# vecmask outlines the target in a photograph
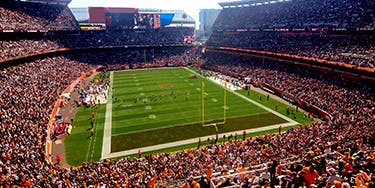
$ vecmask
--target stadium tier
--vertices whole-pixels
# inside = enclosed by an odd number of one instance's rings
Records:
[[[253,83],[263,82],[325,110],[332,115],[331,121],[318,121],[309,126],[290,129],[284,133],[257,137],[243,140],[238,140],[170,154],[149,155],[140,159],[125,159],[109,161],[106,160],[64,169],[45,161],[44,149],[47,119],[54,101],[66,86],[82,73],[104,63],[110,69],[137,67],[142,68],[142,49],[129,51],[119,50],[104,50],[100,52],[78,53],[65,56],[53,56],[2,69],[1,89],[1,132],[3,136],[1,142],[2,153],[0,167],[2,173],[0,184],[4,185],[33,186],[78,186],[83,185],[128,186],[145,186],[157,176],[157,182],[161,182],[187,179],[206,174],[206,169],[211,169],[213,173],[237,172],[240,167],[251,170],[253,166],[266,163],[276,159],[281,161],[292,156],[311,163],[300,162],[290,166],[283,164],[278,175],[285,175],[289,171],[292,179],[291,184],[300,185],[309,183],[302,180],[297,182],[300,167],[312,168],[309,164],[320,165],[316,170],[321,175],[327,174],[326,167],[332,167],[342,177],[350,178],[346,182],[355,184],[352,180],[360,170],[368,174],[374,173],[373,163],[374,131],[374,107],[375,97],[372,85],[350,81],[330,75],[289,65],[234,56],[207,53],[204,57],[197,59],[195,53],[176,50],[176,48],[162,50],[164,55],[159,55],[158,66],[181,66],[180,60],[191,58],[199,65],[215,66],[217,71],[223,71],[240,74],[250,78]],[[247,184],[256,177],[267,183],[263,176],[248,174],[242,180],[239,175],[229,179],[230,185],[239,184]],[[328,157],[329,164],[321,163],[325,158],[317,160],[312,158],[323,154],[342,155],[338,160]],[[125,57],[131,57],[138,53],[139,60],[131,58],[131,62],[124,64]],[[338,166],[353,166],[350,174]],[[347,154],[361,156],[352,159]],[[166,58],[173,53],[176,58]],[[231,59],[231,63],[227,64],[226,59]],[[184,56],[177,56],[183,52]]]
[[[42,33],[27,33],[23,34],[15,33],[3,33],[0,39],[0,44],[1,48],[0,55],[0,61],[4,61],[17,58],[21,58],[25,56],[35,55],[43,53],[47,53],[55,50],[91,48],[100,47],[118,47],[142,45],[156,46],[165,45],[185,45],[184,36],[191,36],[193,33],[193,28],[179,27],[177,28],[162,28],[155,30],[126,30],[118,32],[116,31],[111,32],[101,31],[84,31],[73,33],[52,33],[46,36]]]
[[[374,58],[374,44],[373,36],[375,19],[374,12],[374,3],[370,1],[356,1],[344,2],[333,0],[325,1],[315,0],[304,1],[295,0],[291,1],[281,1],[270,3],[263,1],[239,1],[224,3],[220,4],[225,8],[218,17],[213,27],[213,33],[206,45],[219,47],[220,46],[241,48],[281,53],[325,60],[334,61],[343,64],[347,64],[375,69]]]
[[[79,25],[69,8],[65,5],[58,5],[41,3],[37,3],[18,1],[10,0],[0,1],[0,30],[5,31],[37,31],[60,30],[75,30],[79,29]]]
[[[257,29],[288,28],[357,28],[374,27],[374,2],[366,0],[343,1],[333,0],[307,0],[294,0],[274,1],[271,3],[268,1],[259,1],[236,1],[232,3],[222,4],[223,10],[217,19],[215,24],[213,30]]]
[[[247,1],[239,1],[226,4],[215,25],[214,33],[207,43],[211,48],[184,44],[184,36],[191,36],[194,29],[181,27],[171,28],[104,31],[65,31],[79,28],[76,21],[66,6],[7,0],[0,2],[0,30],[11,30],[15,33],[0,33],[0,187],[223,187],[375,187],[375,91],[373,74],[363,75],[343,72],[334,66],[329,69],[303,62],[269,57],[220,48],[251,49],[311,57],[374,69],[374,36],[370,29],[374,26],[374,5],[372,1],[300,0],[270,3],[261,0],[253,6]],[[243,136],[233,132],[223,132],[220,139],[218,133],[222,127],[212,123],[216,128],[216,137],[194,141],[188,149],[175,151],[171,153],[144,154],[138,149],[134,156],[107,159],[103,158],[101,138],[107,133],[100,127],[105,127],[106,114],[113,111],[105,105],[80,106],[81,96],[101,92],[103,88],[109,91],[103,95],[118,112],[137,109],[132,116],[138,116],[137,123],[158,119],[157,115],[147,113],[167,99],[183,101],[176,108],[184,113],[189,113],[182,106],[195,96],[202,101],[193,112],[197,117],[202,114],[205,97],[209,106],[220,102],[218,108],[220,112],[243,111],[226,104],[226,94],[239,97],[231,100],[256,106],[253,119],[239,124],[256,124],[260,121],[271,121],[276,128],[262,135],[246,133],[247,128],[238,130]],[[348,28],[371,28],[365,33],[327,33],[322,27]],[[76,118],[68,123],[59,121],[62,115],[57,113],[56,106],[69,112],[80,109]],[[72,144],[61,149],[62,153],[50,153],[52,142],[56,148],[62,145],[61,135],[66,138],[79,138]],[[148,75],[142,80],[149,85],[155,85],[149,98],[144,98],[146,87],[139,87],[142,78],[133,69]],[[304,27],[303,32],[263,31],[274,27]],[[225,96],[223,105],[217,98],[211,98],[210,84],[220,91],[219,97]],[[121,113],[112,116],[121,123],[134,117]],[[75,166],[67,164],[68,156],[84,159]],[[182,84],[159,83],[153,75],[166,76],[167,82],[180,81],[175,83]],[[22,30],[58,30],[57,32],[23,33]],[[165,134],[185,135],[194,134],[186,129],[178,133],[171,131]],[[227,84],[241,90],[235,91],[226,91]],[[83,146],[83,151],[68,150],[74,146]],[[193,88],[181,96],[178,87],[186,89]],[[283,127],[272,122],[286,122],[291,127]],[[204,130],[204,117],[201,124],[193,124]],[[209,82],[209,78],[219,83],[224,82],[223,86]],[[321,28],[318,32],[310,32],[312,27]],[[224,115],[224,126],[231,127],[226,120]],[[176,110],[162,109],[172,114]],[[95,143],[100,152],[94,151]],[[140,134],[146,130],[134,130]],[[79,117],[80,112],[89,113]],[[113,74],[118,81],[113,83]],[[74,94],[66,96],[68,90]],[[258,117],[272,114],[263,119]],[[134,129],[131,125],[125,129]],[[308,117],[303,111],[307,109]],[[116,150],[110,146],[109,151]],[[123,98],[117,96],[119,92]]]
[[[240,48],[287,54],[326,60],[337,62],[343,64],[347,64],[375,69],[375,53],[374,49],[375,45],[374,35],[372,34],[355,35],[351,34],[327,34],[315,33],[271,32],[217,32],[212,35],[207,43],[210,46],[220,46]]]

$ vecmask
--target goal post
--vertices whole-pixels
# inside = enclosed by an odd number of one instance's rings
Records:
[[[203,127],[213,126],[217,129],[215,130],[218,131],[218,129],[216,125],[223,125],[226,123],[226,119],[227,101],[226,83],[225,81],[224,84],[223,93],[224,91],[223,98],[223,121],[219,122],[207,123],[205,123],[205,84],[203,80],[202,79],[201,90],[201,108],[202,106],[201,115],[201,123]]]

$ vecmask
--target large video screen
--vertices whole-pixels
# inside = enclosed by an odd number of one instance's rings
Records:
[[[160,28],[160,14],[153,14],[123,13],[106,13],[106,25],[107,29],[121,30],[124,29],[147,29]]]

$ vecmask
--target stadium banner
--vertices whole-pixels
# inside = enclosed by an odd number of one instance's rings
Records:
[[[286,92],[282,92],[281,97],[285,100],[293,104],[295,104],[295,99],[294,101],[295,97],[294,96]]]
[[[287,28],[275,28],[274,31],[279,32],[287,32],[290,30]]]
[[[305,28],[293,28],[292,31],[303,32],[307,31],[306,30]]]
[[[13,30],[2,30],[3,33],[12,33],[16,31]]]
[[[249,30],[247,29],[236,29],[237,32],[247,32]]]
[[[275,92],[273,90],[269,89],[266,87],[262,86],[261,88],[266,91],[270,93],[275,94]]]
[[[262,87],[262,88],[266,88],[263,90],[265,90],[274,94],[280,96],[282,95],[282,91],[274,87],[273,87],[270,85],[266,83],[261,83]]]

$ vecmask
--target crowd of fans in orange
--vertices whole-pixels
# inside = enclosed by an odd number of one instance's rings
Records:
[[[160,43],[179,43],[183,38],[174,38],[184,32],[147,33],[133,35],[124,30],[124,33],[94,34],[86,33],[79,36],[81,46],[77,42],[64,43],[62,38],[56,43],[48,38],[44,40],[21,39],[13,40],[2,40],[0,57],[4,60],[10,57],[20,57],[59,47],[85,47],[136,44],[158,45],[154,48],[110,49],[101,49],[71,53],[67,55],[51,55],[35,60],[0,67],[0,165],[0,186],[53,187],[153,187],[156,183],[163,186],[200,187],[209,187],[210,180],[219,187],[231,186],[250,187],[271,186],[296,187],[300,186],[315,187],[375,187],[375,112],[375,89],[373,85],[343,78],[335,74],[318,72],[293,65],[285,65],[278,62],[263,61],[209,52],[202,56],[198,47],[160,47]],[[192,65],[202,67],[215,67],[214,71],[240,76],[236,79],[244,81],[245,77],[250,78],[252,84],[266,83],[295,97],[308,102],[328,112],[331,116],[330,120],[319,120],[310,125],[294,128],[282,133],[235,140],[226,143],[214,144],[169,154],[148,155],[142,158],[125,158],[117,160],[103,160],[91,164],[85,163],[76,167],[62,168],[58,164],[48,163],[44,152],[48,119],[55,101],[64,89],[75,79],[98,65],[103,65],[107,70],[136,68]],[[0,2],[0,29],[48,29],[69,30],[75,28],[75,22],[70,19],[67,8],[53,5],[43,5],[35,4],[28,7],[19,6],[13,2]],[[279,11],[273,11],[276,15],[248,18],[266,20],[275,17],[287,18],[301,14],[288,7],[284,17]],[[338,26],[356,26],[360,24],[370,25],[368,17],[360,15],[362,22],[344,21]],[[291,5],[296,8],[319,0],[290,2],[280,5],[280,10]],[[365,2],[349,1],[345,6],[353,7],[352,12],[363,7]],[[328,9],[333,14],[345,14],[349,11],[339,11],[345,7],[340,3],[337,9]],[[46,12],[42,13],[34,6],[46,6]],[[52,13],[54,19],[44,18],[45,13]],[[214,44],[225,45],[225,37]],[[338,1],[328,0],[329,5],[336,5]],[[356,44],[349,47],[353,51],[359,48]],[[309,49],[297,53],[310,53]],[[236,172],[251,172],[235,175]],[[295,26],[301,23],[290,22]],[[276,8],[277,4],[269,6]],[[317,18],[317,23],[323,19]],[[317,6],[313,3],[310,8]],[[329,20],[335,20],[336,16]]]
[[[372,130],[375,125],[373,121],[375,94],[372,86],[359,83],[354,84],[350,81],[296,67],[292,67],[270,62],[262,63],[255,60],[249,61],[233,58],[230,64],[222,60],[228,58],[214,53],[198,60],[195,51],[165,49],[154,63],[160,66],[181,66],[179,58],[194,61],[198,64],[215,65],[220,70],[232,71],[251,78],[252,82],[265,82],[305,100],[329,112],[333,117],[331,122],[319,121],[309,126],[292,129],[280,135],[268,135],[198,148],[170,154],[151,155],[138,159],[123,159],[116,161],[102,161],[66,169],[46,163],[44,156],[44,146],[47,118],[55,99],[68,84],[82,73],[96,66],[93,62],[102,63],[109,68],[124,64],[123,58],[108,59],[95,53],[88,53],[82,59],[81,54],[52,57],[5,68],[1,70],[2,79],[1,92],[1,131],[2,135],[0,164],[1,178],[0,184],[13,185],[37,185],[54,186],[61,185],[74,186],[83,185],[130,186],[145,186],[151,179],[168,181],[186,179],[190,183],[194,182],[188,177],[205,175],[208,168],[214,173],[222,173],[242,167],[249,171],[256,165],[270,162],[274,159],[282,161],[290,156],[301,161],[295,165],[284,165],[279,175],[292,175],[290,185],[308,184],[301,174],[303,170],[314,168],[320,173],[312,182],[325,182],[323,177],[328,177],[328,171],[332,168],[340,175],[340,181],[355,185],[353,177],[362,171],[369,177],[365,182],[371,184],[374,171],[374,134]],[[228,178],[221,181],[232,184],[247,184],[256,177],[255,173],[246,175],[242,178]],[[111,57],[128,57],[137,54],[142,54],[142,50],[130,51],[128,55],[123,51],[110,50],[101,53]],[[316,161],[313,157],[324,154],[329,155],[324,160],[333,161],[335,165],[315,167],[324,159]],[[135,68],[143,66],[143,62],[134,61],[130,58],[127,68]],[[344,155],[338,160],[333,160],[330,156],[334,152]],[[350,174],[346,173],[348,165],[352,166]],[[266,179],[256,185],[267,185]],[[205,177],[201,183],[196,182],[204,187]]]

